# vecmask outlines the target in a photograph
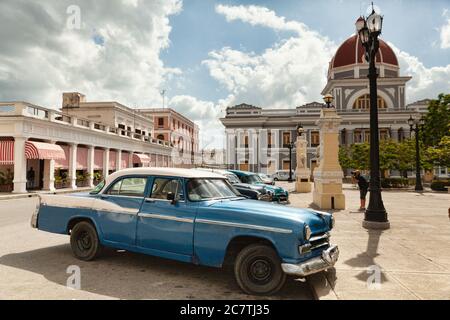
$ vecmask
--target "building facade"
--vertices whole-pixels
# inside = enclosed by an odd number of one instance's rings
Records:
[[[297,139],[296,127],[300,123],[304,128],[308,144],[307,162],[312,171],[318,162],[317,149],[320,143],[320,134],[316,123],[325,104],[314,102],[294,108],[276,109],[264,109],[260,107],[244,104],[227,108],[225,117],[220,120],[226,128],[227,165],[231,168],[269,173],[279,170],[288,169],[292,158],[292,167],[296,168],[294,147],[290,158],[289,144]],[[348,145],[370,141],[369,94],[368,64],[364,61],[364,51],[358,35],[354,35],[344,42],[338,49],[329,66],[326,87],[322,90],[322,95],[330,93],[334,98],[334,105],[342,119],[339,138],[342,145]],[[379,73],[378,84],[379,132],[381,139],[393,139],[399,141],[410,136],[408,121],[411,114],[427,112],[425,100],[408,105],[405,104],[406,84],[412,77],[400,76],[400,68],[395,53],[384,41],[380,40],[380,48],[376,60],[376,65]]]
[[[142,114],[153,119],[154,127],[153,131],[154,135],[157,139],[170,142],[177,151],[179,159],[176,160],[176,165],[183,166],[190,166],[194,164],[199,156],[199,127],[194,122],[171,108],[154,108],[152,109],[139,109],[138,111]]]
[[[96,177],[106,177],[114,171],[129,167],[142,166],[155,166],[168,167],[173,165],[171,143],[151,137],[152,121],[144,116],[136,116],[136,122],[130,123],[130,110],[117,103],[109,103],[89,104],[80,100],[80,106],[77,110],[73,105],[64,107],[62,112],[37,106],[26,102],[0,102],[0,184],[1,192],[25,193],[34,190],[46,190],[53,191],[58,188],[76,188],[82,186],[93,187]],[[89,107],[99,108],[92,114],[82,109]],[[100,113],[103,117],[97,118],[94,113]],[[86,119],[76,115],[86,115]],[[77,97],[70,95],[72,99]]]

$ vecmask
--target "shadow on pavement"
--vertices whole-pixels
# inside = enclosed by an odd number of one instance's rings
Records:
[[[10,254],[0,257],[0,265],[21,269],[41,275],[51,282],[65,286],[70,274],[66,273],[67,268],[72,265],[78,265],[81,270],[81,290],[114,298],[125,299],[259,299],[262,297],[256,297],[243,294],[235,282],[232,270],[219,269],[193,265],[170,260],[127,252],[119,252],[108,248],[96,261],[86,262],[78,260],[72,256],[70,245],[61,245],[20,253]],[[277,296],[265,297],[272,299],[313,299],[307,284],[289,279],[286,284]]]
[[[364,282],[367,282],[369,278],[374,274],[376,268],[378,267],[374,259],[379,255],[378,248],[382,231],[378,230],[368,230],[368,235],[369,235],[366,247],[366,251],[358,254],[357,256],[350,259],[344,262],[346,264],[353,267],[360,268],[364,268],[367,269],[356,275],[357,279]],[[387,279],[384,274],[380,269],[380,284],[387,281]]]

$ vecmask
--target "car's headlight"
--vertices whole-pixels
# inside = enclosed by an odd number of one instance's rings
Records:
[[[304,235],[306,241],[307,239],[307,242],[310,238],[312,233],[310,228],[306,223],[304,229]]]
[[[330,223],[330,229],[333,229],[335,226],[335,220],[334,216],[331,216]]]

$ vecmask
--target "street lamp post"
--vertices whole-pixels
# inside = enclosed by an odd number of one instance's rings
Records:
[[[383,18],[373,9],[371,14],[365,19],[361,16],[356,22],[356,29],[365,51],[365,58],[369,65],[369,74],[368,74],[370,90],[370,189],[370,196],[368,208],[365,213],[365,217],[363,223],[363,227],[370,229],[387,229],[390,227],[386,211],[382,200],[380,180],[379,145],[378,110],[377,101],[377,81],[378,75],[375,62],[379,47],[379,42],[378,37],[381,33]]]
[[[293,182],[292,171],[292,151],[295,146],[294,142],[291,141],[288,146],[289,152],[289,177],[288,182]]]
[[[413,119],[412,114],[408,120],[408,123],[410,127],[410,132],[414,132],[415,134],[415,142],[416,160],[415,158],[416,164],[416,178],[415,191],[423,191],[423,188],[421,178],[420,154],[419,143],[419,137],[420,131],[424,123],[424,121],[423,117],[420,117],[420,119]]]

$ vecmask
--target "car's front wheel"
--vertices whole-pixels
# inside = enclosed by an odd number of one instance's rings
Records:
[[[276,251],[270,246],[262,244],[252,244],[241,250],[236,259],[234,269],[236,281],[242,290],[248,294],[257,295],[267,295],[274,294],[282,288],[286,280],[286,276],[281,267],[281,261]]]
[[[71,232],[70,242],[73,253],[75,257],[81,260],[86,261],[94,260],[100,253],[102,247],[98,238],[97,232],[94,226],[90,223],[86,221],[83,221],[76,224],[73,228]]]

